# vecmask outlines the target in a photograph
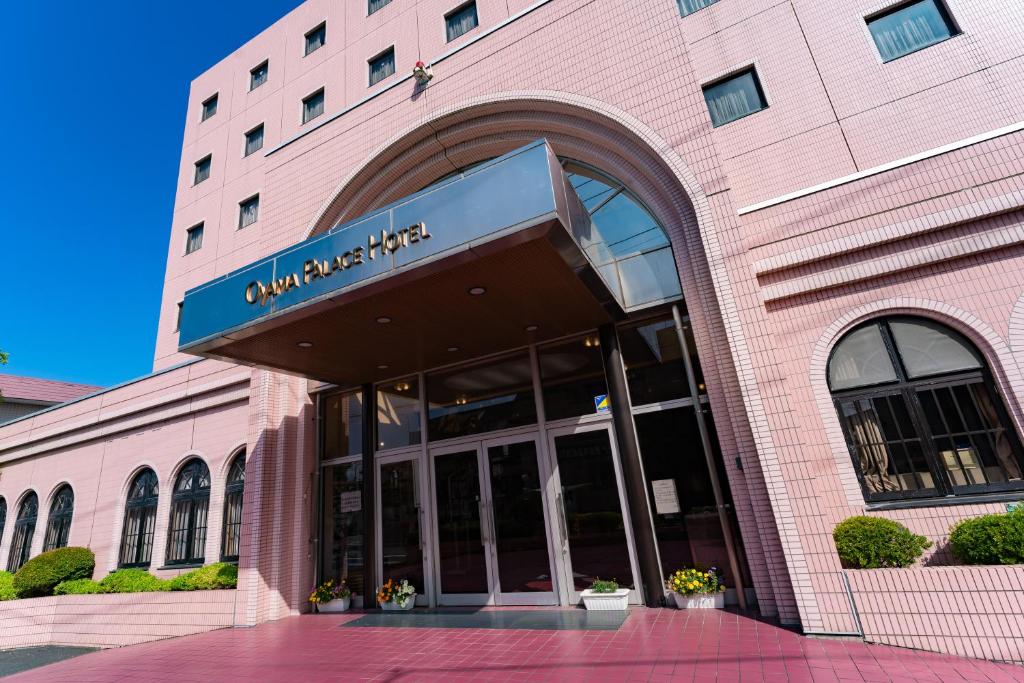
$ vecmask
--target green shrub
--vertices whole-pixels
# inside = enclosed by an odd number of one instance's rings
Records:
[[[109,592],[102,584],[91,579],[74,579],[76,580],[66,581],[59,584],[54,588],[54,595],[68,595],[99,594]]]
[[[951,530],[950,544],[953,555],[960,561],[966,564],[1015,564],[1024,563],[1024,507],[1017,506],[1013,511],[1005,514],[991,514],[980,517],[963,520],[954,525]]]
[[[171,591],[182,591],[205,590],[235,588],[237,584],[237,565],[222,562],[212,564],[175,577],[169,581]]]
[[[13,578],[13,587],[19,598],[38,597],[52,595],[56,585],[65,581],[92,577],[96,559],[93,552],[87,548],[77,547],[66,547],[42,553],[26,562],[16,573]]]
[[[889,519],[865,516],[853,516],[836,525],[833,536],[841,561],[845,567],[854,568],[904,567],[912,565],[932,543],[925,537],[913,534],[905,526]]]
[[[118,593],[153,592],[169,590],[169,582],[161,579],[140,568],[130,568],[113,571],[99,582],[107,592]]]
[[[17,599],[17,595],[13,585],[13,574],[6,571],[0,571],[0,601],[3,601]]]

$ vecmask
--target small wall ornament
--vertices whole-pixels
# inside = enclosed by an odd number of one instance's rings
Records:
[[[426,64],[422,61],[417,61],[413,69],[412,74],[420,85],[427,85],[433,77],[432,69],[430,65]]]

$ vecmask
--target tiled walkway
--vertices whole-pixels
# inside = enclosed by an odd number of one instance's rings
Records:
[[[397,682],[444,681],[584,681],[594,683],[613,681],[939,681],[1024,681],[1024,668],[849,641],[812,639],[735,614],[711,610],[676,611],[636,609],[618,631],[559,631],[405,628],[347,628],[339,626],[359,615],[320,615],[289,618],[250,629],[230,629],[91,654],[20,674],[4,680],[86,683],[96,681],[161,681],[211,683],[222,681],[298,682],[367,680]]]

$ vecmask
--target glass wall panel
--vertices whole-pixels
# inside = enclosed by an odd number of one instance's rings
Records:
[[[377,389],[377,449],[401,448],[421,443],[421,421],[418,379],[412,377],[380,385]]]
[[[323,461],[361,454],[362,450],[362,396],[359,391],[329,395],[324,401],[324,428]]]
[[[494,446],[487,449],[493,510],[493,521],[500,588],[502,592],[548,592],[553,590],[540,479],[535,442],[531,441]]]
[[[686,407],[637,415],[635,420],[663,573],[666,577],[676,570],[687,567],[718,568],[724,573],[727,587],[736,586],[728,560],[728,555],[697,423],[694,407]],[[729,513],[732,518],[731,498],[716,440],[712,438],[724,496],[730,506]],[[706,422],[711,427],[710,415]]]
[[[446,594],[487,593],[489,588],[485,550],[481,534],[480,482],[476,449],[434,456],[438,545],[441,592]]]
[[[545,414],[546,420],[550,421],[597,413],[596,398],[608,393],[600,350],[596,334],[540,348],[539,358]]]
[[[585,590],[597,578],[614,579],[623,587],[634,587],[623,513],[621,508],[608,431],[602,429],[563,436],[554,439],[573,575],[574,589]]]
[[[348,463],[326,466],[322,468],[323,504],[321,564],[321,582],[327,579],[344,580],[355,592],[362,593],[364,568],[363,561],[362,463],[357,461]]]
[[[420,500],[417,463],[414,459],[382,464],[380,479],[381,530],[383,569],[383,580],[392,579],[396,580],[407,579],[421,595],[425,592],[420,529]]]
[[[437,372],[427,375],[428,426],[430,440],[437,440],[531,424],[536,422],[536,407],[533,393],[531,365],[527,353],[511,357],[507,357],[481,365]]]
[[[673,254],[669,245],[659,249],[619,260],[618,265],[625,305],[630,310],[648,304],[681,298],[681,290],[677,275],[677,270]]]
[[[669,317],[645,322],[639,325],[621,328],[618,333],[623,361],[625,365],[631,401],[635,406],[688,397],[690,393],[680,346],[673,319]],[[685,332],[691,352],[691,358],[699,390],[703,385],[703,378],[695,351],[696,346],[689,328]]]

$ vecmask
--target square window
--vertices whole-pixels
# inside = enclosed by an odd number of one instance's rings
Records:
[[[202,247],[204,228],[204,223],[200,223],[187,230],[187,236],[185,254],[188,255],[198,250]]]
[[[478,26],[478,17],[475,1],[472,1],[449,13],[445,16],[447,41],[450,42]]]
[[[218,101],[218,94],[215,94],[202,103],[202,116],[201,120],[204,121],[215,115],[217,111]]]
[[[302,103],[303,105],[302,120],[303,124],[323,114],[324,108],[324,88],[321,89],[303,99]]]
[[[244,156],[248,156],[259,150],[263,147],[264,137],[264,124],[261,124],[256,127],[245,134],[245,147]]]
[[[250,91],[251,91],[262,85],[267,81],[269,70],[269,61],[265,61],[250,71]]]
[[[367,14],[370,15],[381,9],[387,5],[392,1],[390,0],[368,0],[368,10]]]
[[[308,55],[322,47],[325,43],[326,39],[326,22],[325,22],[305,34],[305,55]]]
[[[212,161],[212,155],[208,155],[195,163],[194,185],[197,185],[210,177]]]
[[[392,46],[379,55],[369,60],[369,87],[374,85],[395,73],[395,60],[394,49]]]
[[[702,90],[714,127],[718,127],[766,108],[767,104],[755,69],[751,68],[704,86]]]
[[[711,5],[717,2],[719,0],[677,0],[681,16],[686,16]]]
[[[239,203],[240,208],[238,229],[244,228],[254,223],[258,220],[259,204],[259,195],[257,194]]]
[[[948,39],[959,33],[941,0],[920,0],[902,4],[866,19],[869,30],[882,58],[883,62],[891,61]]]

